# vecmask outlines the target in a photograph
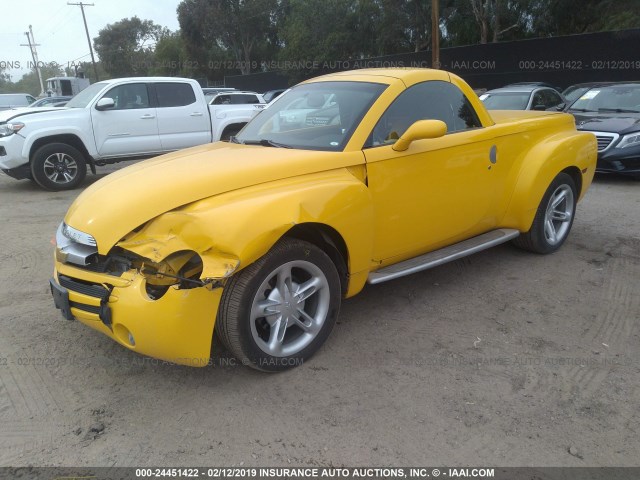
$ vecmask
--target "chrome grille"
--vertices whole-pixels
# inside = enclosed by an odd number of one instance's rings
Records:
[[[605,149],[610,145],[613,140],[613,137],[596,136],[597,140],[598,147],[598,151],[601,151]]]
[[[596,132],[592,132],[596,136],[597,142],[597,146],[598,152],[602,152],[606,150],[612,146],[616,141],[620,135],[616,133],[604,132]]]

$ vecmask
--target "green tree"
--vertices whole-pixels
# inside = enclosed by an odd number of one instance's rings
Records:
[[[184,0],[177,6],[178,19],[189,56],[205,60],[206,65],[214,69],[227,66],[236,68],[243,74],[247,74],[261,63],[259,56],[266,54],[276,47],[275,30],[275,20],[280,3],[278,0]]]
[[[103,67],[112,77],[137,76],[147,75],[153,67],[153,54],[156,43],[164,36],[169,34],[168,30],[148,20],[142,20],[136,16],[108,25],[98,32],[98,36],[94,38],[94,47],[99,57]]]
[[[94,77],[95,76],[94,71],[93,64],[89,61],[85,61],[81,62],[73,63],[70,66],[66,66],[64,70],[64,76],[74,77],[80,71],[84,72],[85,78],[89,78],[92,83],[96,81]],[[112,78],[110,74],[104,70],[103,63],[97,60],[96,65],[98,71],[98,75],[101,80]]]
[[[445,31],[443,37],[442,46],[453,46],[513,40],[534,36],[532,29],[538,10],[543,13],[544,9],[539,7],[543,4],[552,0],[441,0],[442,8],[442,22]]]
[[[159,39],[156,45],[153,57],[154,65],[151,71],[152,75],[175,76],[184,76],[189,77],[194,76],[195,70],[199,62],[190,59],[186,47],[185,42],[180,32],[178,31],[166,34]]]
[[[532,18],[533,30],[537,36],[551,36],[564,35],[640,27],[640,12],[638,0],[532,0],[530,8]]]
[[[4,92],[8,87],[11,82],[10,75],[6,73],[5,72],[5,68],[0,66],[0,92]]]

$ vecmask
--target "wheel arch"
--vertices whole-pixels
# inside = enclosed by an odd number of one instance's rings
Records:
[[[224,139],[225,135],[229,133],[234,131],[237,132],[241,130],[248,122],[244,121],[240,122],[237,122],[228,124],[224,126],[220,135],[220,140]]]
[[[83,154],[85,162],[90,166],[93,173],[95,173],[95,166],[93,157],[89,153],[84,143],[77,135],[71,134],[57,134],[39,138],[32,143],[29,152],[29,162],[31,162],[36,152],[43,146],[53,143],[62,143],[67,144],[75,148]]]
[[[564,169],[561,173],[565,173],[569,175],[573,180],[575,184],[576,188],[576,192],[578,199],[582,193],[582,189],[583,177],[581,171],[576,166],[572,166]]]
[[[558,174],[564,172],[571,176],[576,184],[578,200],[582,198],[591,183],[595,170],[597,155],[597,144],[593,135],[568,131],[559,133],[539,143],[527,153],[521,165],[511,200],[505,216],[501,226],[517,229],[524,233],[530,229],[538,207],[549,185]]]
[[[348,289],[349,271],[349,255],[348,248],[345,241],[339,232],[329,225],[314,222],[310,222],[296,225],[286,232],[282,238],[294,238],[306,241],[315,245],[327,254],[335,265],[339,275],[341,283],[341,290],[344,297]]]

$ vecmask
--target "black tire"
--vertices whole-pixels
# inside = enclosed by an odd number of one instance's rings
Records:
[[[313,244],[297,239],[282,239],[267,254],[232,277],[224,288],[216,322],[215,331],[221,341],[243,364],[259,370],[273,372],[285,370],[299,365],[311,357],[329,336],[335,324],[339,311],[341,299],[341,287],[337,269],[328,255]],[[304,287],[313,283],[319,287],[303,299],[296,296],[304,292]],[[260,316],[268,310],[273,313]],[[302,310],[308,317],[301,316]],[[277,340],[281,333],[283,340]],[[289,293],[281,295],[280,291]]]
[[[46,190],[57,191],[68,190],[76,188],[85,178],[87,169],[86,160],[83,154],[75,148],[67,144],[61,143],[51,143],[40,147],[35,153],[31,161],[31,170],[32,176],[36,183]]]
[[[577,191],[575,183],[572,177],[565,173],[560,173],[553,180],[546,191],[539,205],[530,230],[513,240],[514,244],[520,248],[536,253],[545,254],[554,252],[562,246],[569,234],[575,217],[577,198]],[[556,208],[551,208],[554,201],[561,201]],[[568,218],[560,219],[563,214],[569,214]],[[555,232],[555,237],[549,232]]]

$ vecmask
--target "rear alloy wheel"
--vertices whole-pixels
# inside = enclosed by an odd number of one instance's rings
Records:
[[[33,178],[40,186],[48,190],[57,191],[73,189],[79,185],[86,175],[86,162],[84,156],[75,148],[69,145],[61,143],[52,143],[41,147],[34,154],[31,164],[31,170]]]
[[[550,185],[544,195],[536,213],[531,229],[514,240],[514,244],[524,249],[542,254],[551,253],[559,249],[567,238],[572,226],[575,214],[577,195],[575,183],[571,176],[565,173],[559,173]]]
[[[327,254],[314,245],[297,239],[285,239],[276,244],[266,255],[234,276],[225,287],[216,324],[216,332],[227,348],[246,365],[264,371],[280,371],[299,365],[312,356],[328,337],[335,323],[339,311],[341,290],[337,269]]]

